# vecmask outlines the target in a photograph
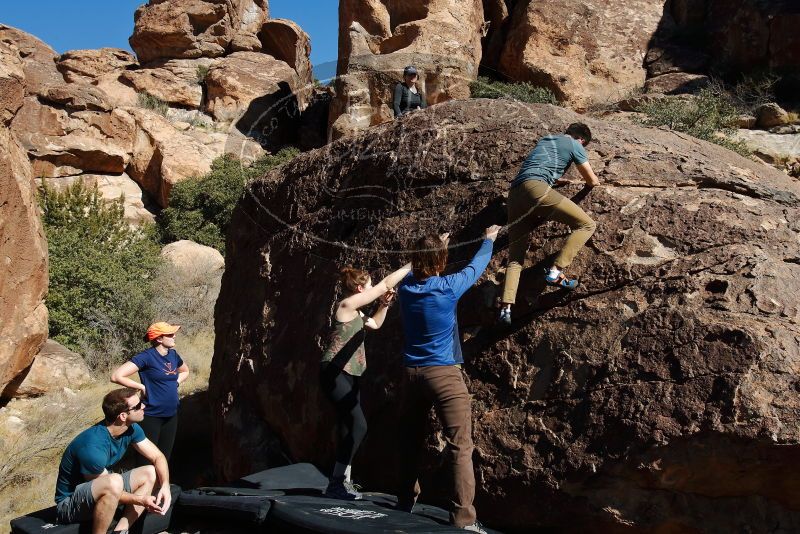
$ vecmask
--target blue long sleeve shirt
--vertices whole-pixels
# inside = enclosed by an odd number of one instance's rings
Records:
[[[447,276],[433,276],[423,281],[417,280],[413,273],[409,273],[398,285],[398,295],[405,339],[404,352],[404,366],[411,367],[453,365],[463,363],[457,320],[456,308],[460,298],[482,275],[491,258],[493,247],[493,240],[485,239],[468,266],[458,272]]]

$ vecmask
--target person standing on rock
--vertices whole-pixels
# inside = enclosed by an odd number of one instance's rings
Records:
[[[177,432],[179,398],[178,386],[189,377],[189,368],[175,350],[175,338],[180,326],[158,321],[150,326],[145,335],[145,340],[152,344],[150,348],[134,356],[112,373],[111,382],[139,390],[148,403],[141,425],[147,438],[157,446],[169,461]],[[129,377],[138,371],[141,383],[134,382]],[[144,465],[146,458],[139,456],[136,465]]]
[[[337,436],[336,463],[325,494],[330,497],[347,500],[359,500],[363,496],[355,489],[351,479],[351,464],[354,456],[367,431],[367,423],[361,406],[359,382],[366,368],[366,356],[364,342],[364,330],[377,330],[382,326],[389,306],[394,296],[394,286],[411,271],[410,264],[392,273],[373,287],[368,271],[346,267],[341,270],[340,280],[348,294],[337,304],[328,348],[321,359],[320,382],[322,391],[335,408],[337,415]],[[366,317],[359,309],[379,299],[379,305],[373,317]]]
[[[423,109],[427,107],[425,96],[416,86],[418,75],[417,69],[413,66],[407,66],[404,70],[402,82],[398,82],[394,89],[393,106],[395,118],[399,117],[411,111],[418,109]]]
[[[576,204],[554,190],[553,186],[563,175],[573,162],[589,187],[600,184],[589,163],[584,147],[592,140],[591,132],[587,125],[580,123],[572,123],[563,135],[547,135],[540,140],[524,161],[517,175],[511,183],[508,198],[509,261],[505,277],[499,321],[511,325],[511,306],[515,301],[521,272],[528,246],[529,234],[541,220],[554,220],[570,226],[571,233],[550,267],[543,274],[545,283],[573,291],[578,285],[578,280],[568,278],[563,271],[570,265],[577,254],[596,230],[596,223]]]
[[[105,534],[113,521],[118,505],[125,505],[123,514],[114,531],[126,534],[144,511],[164,515],[170,507],[171,499],[168,465],[165,456],[144,434],[138,423],[143,420],[145,404],[140,400],[138,388],[115,389],[104,396],[102,404],[105,420],[79,433],[65,449],[59,467],[55,495],[57,521],[64,524],[92,521],[92,534]],[[148,460],[148,464],[120,474],[110,472],[111,467],[121,460],[130,445]],[[159,488],[155,496],[151,495],[157,483]]]
[[[457,324],[456,308],[459,300],[484,272],[491,258],[494,242],[501,227],[491,226],[485,230],[483,242],[470,263],[461,271],[445,276],[441,275],[447,264],[448,234],[423,236],[415,243],[412,258],[413,271],[400,282],[398,292],[404,335],[404,390],[405,400],[403,404],[401,485],[397,508],[410,512],[420,492],[418,477],[428,414],[433,405],[444,429],[446,462],[453,468],[453,497],[451,501],[450,521],[454,526],[477,532],[485,532],[477,520],[474,506],[475,482],[472,459],[473,448],[471,415],[471,398],[466,385],[461,367],[463,360]]]

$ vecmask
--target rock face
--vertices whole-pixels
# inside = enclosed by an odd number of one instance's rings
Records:
[[[414,64],[419,72],[419,85],[425,94],[429,105],[455,98],[468,98],[469,82],[476,79],[481,56],[480,33],[483,22],[483,9],[480,0],[431,0],[410,2],[401,0],[342,0],[339,4],[339,55],[337,67],[336,95],[330,110],[331,135],[335,139],[393,119],[392,100],[394,85],[401,80],[404,66]]]
[[[126,71],[121,75],[121,79],[131,86],[139,93],[146,92],[169,104],[187,108],[196,109],[200,108],[203,98],[203,92],[201,84],[201,77],[216,61],[206,58],[201,58],[196,60],[171,60],[154,63],[145,69]]]
[[[64,79],[55,66],[58,55],[53,49],[37,38],[27,33],[12,27],[0,24],[0,48],[4,48],[8,51],[2,55],[16,54],[21,61],[21,65],[25,78],[26,94],[40,95],[49,86],[64,84]]]
[[[501,21],[499,33],[493,35],[486,65],[508,78],[550,88],[561,101],[576,109],[583,110],[595,102],[616,102],[635,89],[641,88],[647,74],[642,65],[651,37],[658,27],[663,12],[663,2],[648,0],[619,1],[593,0],[546,0],[542,1],[518,1],[508,15],[509,21],[503,20],[502,13],[493,16]]]
[[[140,62],[144,64],[161,59],[193,59],[201,57],[219,57],[236,50],[259,50],[260,43],[256,35],[268,17],[267,0],[169,0],[151,0],[136,11],[134,32],[129,41]]]
[[[285,19],[272,19],[264,23],[258,34],[259,39],[262,45],[262,52],[270,55],[277,59],[285,62],[294,69],[297,74],[297,85],[303,87],[313,83],[312,70],[309,57],[311,51],[310,38],[295,22]],[[300,106],[304,108],[306,102],[300,102]],[[305,96],[306,91],[300,93]]]
[[[153,212],[147,207],[155,208],[138,184],[124,173],[120,175],[83,174],[75,176],[47,179],[47,186],[56,190],[63,190],[75,183],[76,181],[80,181],[89,188],[97,187],[101,197],[107,200],[115,200],[121,197],[123,201],[124,215],[125,220],[132,224],[137,225],[147,222],[154,222],[155,218]]]
[[[89,369],[81,355],[73,352],[53,340],[48,339],[44,344],[30,367],[14,381],[20,384],[13,387],[7,387],[4,393],[11,397],[17,398],[41,396],[48,392],[65,388],[77,389],[91,382],[92,378]]]
[[[7,385],[29,366],[41,346],[48,337],[47,312],[44,301],[48,283],[47,264],[47,245],[39,218],[31,167],[25,152],[8,129],[0,124],[0,221],[0,259],[3,274],[0,278],[0,315],[3,319],[0,323],[0,397]]]
[[[670,132],[580,117],[590,125],[596,138],[587,151],[604,185],[585,192],[577,184],[561,190],[590,212],[599,229],[570,270],[584,281],[571,295],[543,288],[538,273],[563,242],[564,226],[546,223],[533,233],[512,330],[499,329],[494,322],[507,249],[506,239],[498,241],[488,272],[462,299],[459,314],[469,388],[472,392],[478,515],[492,526],[523,529],[539,525],[580,532],[739,532],[751,525],[773,524],[789,532],[800,527],[800,489],[786,478],[800,458],[799,328],[800,232],[800,186],[785,175],[712,144]],[[402,252],[422,232],[451,231],[450,270],[462,267],[475,251],[483,227],[504,221],[507,184],[534,143],[547,132],[560,131],[580,116],[561,108],[504,101],[451,101],[305,154],[251,184],[236,209],[227,240],[226,270],[216,309],[216,343],[210,385],[215,466],[227,480],[287,459],[333,465],[333,412],[318,388],[318,367],[337,294],[335,273],[344,263],[365,267],[377,278],[407,259]],[[402,337],[397,309],[392,309],[380,332],[366,335],[370,367],[361,385],[370,431],[352,470],[358,482],[373,490],[392,489],[396,477]],[[422,499],[442,496],[441,440],[428,440]]]
[[[136,57],[126,50],[114,48],[102,48],[100,49],[74,50],[64,53],[59,59],[57,65],[58,70],[63,74],[65,80],[70,83],[83,81],[89,83],[108,74],[129,68],[137,65]]]

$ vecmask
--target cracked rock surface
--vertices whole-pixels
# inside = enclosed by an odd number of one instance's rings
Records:
[[[785,175],[711,144],[676,133],[583,118],[595,136],[587,151],[603,185],[588,192],[576,184],[563,188],[598,222],[598,230],[569,271],[583,280],[579,289],[569,295],[542,287],[539,273],[562,243],[567,229],[552,222],[538,226],[532,237],[511,330],[493,324],[507,256],[507,239],[499,238],[487,274],[460,300],[459,319],[473,408],[478,514],[482,521],[499,528],[555,527],[566,531],[647,532],[788,532],[800,528],[800,485],[793,473],[800,458],[799,375],[800,186]],[[476,250],[483,227],[504,221],[507,184],[537,139],[549,132],[561,132],[580,117],[564,109],[499,100],[450,101],[305,154],[250,184],[234,215],[227,245],[226,269],[216,310],[216,344],[210,387],[214,452],[219,475],[228,479],[288,460],[314,462],[326,469],[334,463],[333,411],[318,389],[318,367],[337,294],[335,277],[340,266],[350,264],[369,269],[375,281],[407,260],[404,250],[421,232],[452,231],[449,270],[460,269]],[[370,429],[353,468],[354,479],[370,490],[394,490],[396,478],[402,337],[397,309],[391,309],[382,330],[367,335],[368,370],[361,389]],[[441,466],[442,441],[434,433],[428,442],[422,499],[441,503],[447,475]]]

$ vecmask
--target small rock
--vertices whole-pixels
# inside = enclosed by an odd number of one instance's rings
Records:
[[[173,126],[177,129],[181,131],[185,131],[191,128],[191,124],[190,124],[186,122],[179,121],[175,121],[177,122],[173,122]]]
[[[770,133],[783,135],[800,133],[800,125],[792,124],[787,125],[779,126],[774,127],[769,130]]]
[[[736,124],[737,128],[744,129],[751,129],[756,126],[757,118],[751,115],[744,114],[738,116],[736,120]]]
[[[756,109],[755,114],[757,118],[757,125],[761,128],[769,128],[788,124],[790,121],[789,114],[776,103],[768,103],[760,106]]]
[[[670,95],[692,93],[709,85],[710,81],[709,76],[679,72],[672,72],[648,79],[645,83],[645,91],[648,93],[660,93]]]
[[[22,419],[16,416],[10,416],[6,421],[6,427],[10,432],[14,433],[18,433],[24,429],[25,425]]]

